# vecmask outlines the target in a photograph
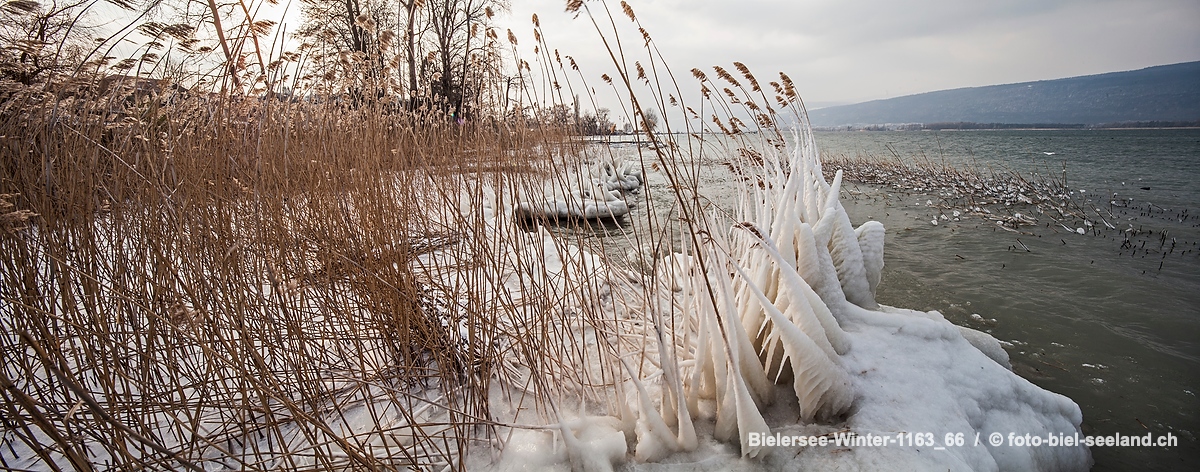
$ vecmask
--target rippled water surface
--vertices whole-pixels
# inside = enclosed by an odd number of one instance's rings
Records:
[[[1074,130],[1066,131],[983,131],[928,133],[818,133],[817,140],[824,154],[896,156],[996,168],[1061,173],[1064,164],[1069,185],[1090,193],[1101,207],[1111,199],[1135,198],[1116,224],[1121,230],[1131,225],[1150,232],[1138,236],[1149,245],[1136,252],[1122,247],[1123,233],[1109,230],[1098,236],[1070,234],[1060,228],[1039,228],[1026,235],[999,230],[987,221],[973,219],[935,226],[930,221],[938,212],[922,205],[928,198],[874,187],[852,187],[842,194],[855,223],[877,218],[888,228],[884,278],[879,296],[882,303],[913,308],[941,310],[953,322],[987,331],[1012,345],[1008,347],[1016,371],[1044,388],[1072,397],[1083,409],[1085,434],[1174,434],[1181,438],[1177,448],[1092,448],[1097,470],[1175,470],[1200,460],[1200,399],[1200,255],[1196,252],[1200,219],[1178,215],[1200,213],[1200,130]],[[1030,249],[1019,248],[1018,239]]]

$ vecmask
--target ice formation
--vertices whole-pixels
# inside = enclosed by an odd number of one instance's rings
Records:
[[[580,306],[544,306],[508,315],[532,333],[531,322],[564,334],[549,372],[538,372],[527,359],[513,358],[513,376],[498,381],[492,407],[498,423],[511,427],[505,443],[490,455],[476,454],[467,465],[508,469],[559,464],[581,470],[611,470],[624,462],[705,463],[705,467],[740,468],[752,461],[771,468],[797,462],[819,468],[922,470],[1085,470],[1091,466],[1090,452],[1083,446],[1044,448],[993,446],[987,440],[991,434],[1073,435],[1080,432],[1081,411],[1069,398],[1041,389],[1010,371],[1006,352],[991,335],[951,324],[939,314],[881,306],[874,300],[883,266],[884,228],[875,221],[854,228],[838,198],[841,174],[826,183],[810,135],[787,155],[768,155],[758,186],[746,185],[735,220],[712,213],[692,216],[704,230],[697,242],[655,261],[653,275],[626,272],[608,265],[604,259],[557,241],[540,228],[512,257],[525,261],[505,275],[510,296],[541,292],[556,300],[581,300]],[[892,445],[885,447],[768,447],[752,444],[749,433],[832,435],[849,432],[857,435],[929,432],[939,445],[947,434],[963,433],[966,445],[937,450],[927,445]],[[644,180],[626,167],[608,166],[594,182],[598,191],[637,188]],[[576,216],[571,203],[555,207],[519,204],[517,210]],[[533,401],[515,401],[504,389],[541,392]],[[535,309],[550,309],[554,316],[537,316]]]
[[[624,216],[632,210],[625,198],[625,194],[634,193],[643,186],[643,178],[639,163],[630,161],[614,162],[605,161],[591,169],[583,169],[579,173],[566,175],[550,181],[542,191],[532,193],[515,206],[514,213],[520,219],[548,219],[553,220],[615,218]]]

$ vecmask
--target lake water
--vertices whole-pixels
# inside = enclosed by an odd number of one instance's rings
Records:
[[[881,304],[941,312],[954,323],[988,332],[1005,343],[1016,372],[1042,387],[1070,397],[1082,407],[1084,435],[1176,435],[1180,445],[1172,448],[1093,447],[1095,470],[1175,470],[1200,461],[1200,289],[1200,130],[1008,130],[998,131],[904,132],[816,132],[816,142],[827,160],[836,157],[892,158],[974,168],[983,172],[1008,171],[1065,179],[1072,195],[1082,208],[1096,209],[1115,230],[1097,220],[1084,236],[1042,221],[1017,233],[999,229],[993,220],[971,217],[931,224],[941,211],[928,205],[938,195],[848,183],[841,196],[855,225],[873,218],[887,227],[884,273],[878,296]],[[700,161],[701,192],[720,206],[731,206],[737,197],[718,152]],[[667,209],[674,202],[666,182],[652,174],[647,177],[650,206]],[[643,210],[633,212],[622,225],[605,227],[603,239],[612,241],[642,225]],[[619,257],[629,246],[605,243],[605,251]],[[636,146],[614,146],[617,155],[636,156]]]
[[[879,295],[880,303],[924,310],[937,309],[953,322],[987,331],[1012,345],[1007,348],[1018,373],[1042,387],[1071,397],[1084,411],[1084,434],[1174,434],[1180,438],[1178,448],[1092,448],[1096,470],[1176,470],[1200,461],[1200,399],[1200,256],[1196,246],[1200,233],[1200,169],[1200,130],[1040,130],[1018,131],[816,133],[823,155],[891,156],[1058,175],[1065,166],[1068,184],[1093,205],[1107,208],[1110,201],[1117,201],[1115,229],[1079,236],[1054,227],[1035,228],[1030,236],[999,230],[991,222],[973,218],[934,227],[930,221],[938,212],[920,205],[929,196],[855,185],[842,194],[856,225],[870,218],[882,221],[888,229],[884,276]],[[1132,226],[1145,231],[1132,240],[1143,249],[1124,247],[1124,229]],[[1017,238],[1030,249],[1016,250]]]

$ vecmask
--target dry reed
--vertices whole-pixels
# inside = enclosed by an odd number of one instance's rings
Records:
[[[520,227],[495,223],[481,210],[508,208],[511,199],[578,163],[579,143],[563,128],[547,125],[545,102],[562,104],[561,87],[575,90],[558,54],[535,33],[543,86],[527,81],[529,63],[515,57],[532,116],[506,114],[461,127],[435,111],[402,112],[383,104],[346,104],[334,99],[337,84],[312,85],[314,100],[231,94],[176,93],[161,85],[146,94],[98,87],[95,78],[72,77],[73,92],[33,88],[9,90],[0,117],[0,252],[0,353],[4,429],[0,468],[93,469],[463,469],[470,448],[488,440],[502,447],[511,428],[490,411],[494,385],[529,395],[504,399],[551,417],[564,416],[556,399],[573,398],[610,412],[624,405],[610,389],[650,365],[672,371],[686,323],[670,302],[641,319],[614,316],[660,305],[672,282],[657,266],[661,255],[686,250],[701,258],[715,207],[700,191],[699,164],[708,152],[744,178],[742,191],[762,184],[763,153],[786,146],[779,125],[784,114],[804,119],[802,104],[785,74],[769,98],[745,65],[734,63],[752,88],[748,90],[722,67],[713,68],[731,90],[692,70],[701,86],[727,95],[703,93],[697,113],[629,4],[621,2],[622,12],[640,31],[640,50],[625,51],[606,3],[593,17],[594,4],[571,2],[568,9],[586,12],[608,47],[616,70],[601,77],[615,89],[649,149],[640,164],[667,177],[670,209],[641,212],[647,231],[632,233],[632,246],[651,250],[625,262],[610,259],[586,220],[554,240],[532,238]],[[666,119],[671,108],[713,121],[723,135],[711,137],[708,126]],[[683,138],[655,134],[645,119],[650,108],[663,109],[664,129]],[[541,260],[547,254],[561,254],[568,277],[549,273]],[[576,247],[591,245],[600,259],[581,258]],[[591,345],[575,335],[586,330],[602,334]],[[608,283],[621,277],[634,285]]]

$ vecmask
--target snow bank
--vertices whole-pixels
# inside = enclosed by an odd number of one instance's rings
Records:
[[[514,470],[537,466],[609,471],[623,463],[736,468],[813,468],[919,470],[1087,470],[1092,462],[1086,447],[1028,447],[992,446],[989,435],[1073,435],[1080,432],[1081,411],[1069,398],[1043,390],[1013,373],[1000,343],[985,333],[957,327],[938,314],[881,306],[874,301],[883,265],[884,228],[874,221],[854,229],[839,200],[840,172],[832,183],[824,181],[811,135],[789,155],[768,156],[760,185],[746,185],[740,213],[731,221],[714,214],[700,216],[706,239],[658,261],[655,275],[623,274],[596,257],[538,232],[530,242],[548,249],[537,252],[544,264],[526,272],[550,274],[545,280],[520,276],[522,283],[507,286],[516,293],[545,289],[554,300],[577,300],[578,306],[549,306],[555,313],[593,313],[588,322],[575,318],[559,320],[559,371],[545,374],[518,359],[520,375],[501,383],[511,388],[551,378],[542,389],[523,386],[520,405],[498,391],[492,406],[498,423],[508,425],[509,439],[489,455],[475,455],[468,465]],[[769,447],[751,439],[751,433],[872,435],[927,434],[936,444],[890,444],[886,446]],[[597,190],[624,189],[636,179],[612,166],[593,182]],[[570,204],[520,209],[516,211],[588,217]],[[583,280],[586,293],[574,299],[561,295]],[[945,445],[946,436],[963,438],[962,445]],[[588,261],[570,271],[575,256]]]

